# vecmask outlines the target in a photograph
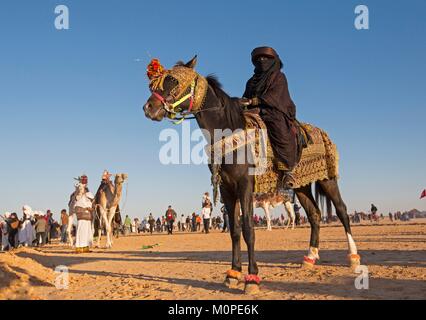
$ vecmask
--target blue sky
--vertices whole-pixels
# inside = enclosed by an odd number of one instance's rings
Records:
[[[152,212],[156,215],[162,214],[171,203],[179,213],[186,214],[199,210],[201,193],[211,190],[209,172],[206,166],[187,165],[165,166],[159,163],[158,154],[162,144],[158,138],[161,130],[170,127],[169,123],[154,123],[145,118],[141,108],[149,95],[145,71],[150,56],[159,57],[166,68],[178,60],[188,60],[196,53],[199,57],[198,71],[202,74],[216,73],[229,95],[240,96],[253,68],[250,62],[250,52],[255,46],[272,45],[281,55],[299,120],[312,123],[326,130],[338,146],[341,157],[341,189],[349,210],[368,210],[372,202],[384,212],[417,208],[426,210],[426,200],[419,201],[420,192],[426,187],[425,149],[426,53],[426,2],[422,0],[402,1],[214,1],[17,1],[3,0],[0,4],[0,151],[0,211],[19,211],[24,203],[41,210],[50,208],[56,213],[66,205],[74,184],[73,177],[88,173],[90,190],[96,191],[103,169],[130,174],[125,214],[142,217]],[[59,31],[54,28],[54,7],[60,4],[68,5],[70,12],[70,30]],[[368,5],[370,12],[370,31],[354,29],[354,8],[359,4]]]

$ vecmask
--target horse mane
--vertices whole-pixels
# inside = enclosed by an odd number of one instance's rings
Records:
[[[209,74],[206,78],[206,79],[208,83],[212,88],[214,92],[221,100],[225,100],[227,97],[228,99],[230,98],[228,94],[223,90],[222,85],[218,79],[218,77],[217,76],[213,74]]]

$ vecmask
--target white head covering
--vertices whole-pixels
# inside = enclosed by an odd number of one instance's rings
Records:
[[[4,214],[4,218],[8,219],[9,218],[10,218],[11,213],[9,212],[5,212]]]
[[[30,217],[33,216],[33,212],[31,207],[27,205],[24,205],[23,208],[23,213]]]

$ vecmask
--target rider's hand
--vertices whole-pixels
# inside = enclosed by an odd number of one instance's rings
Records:
[[[257,97],[255,97],[251,99],[251,105],[255,106],[259,106],[257,105],[261,104],[261,102],[259,98]]]
[[[240,99],[239,102],[242,106],[246,106],[246,107],[251,105],[252,104],[252,100],[244,97]]]

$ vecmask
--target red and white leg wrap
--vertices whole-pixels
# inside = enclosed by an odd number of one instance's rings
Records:
[[[228,270],[226,273],[227,278],[239,280],[241,280],[242,276],[242,273],[238,271],[234,270]]]
[[[317,260],[319,260],[319,252],[318,248],[316,248],[310,247],[308,254],[308,256],[305,256],[304,259],[303,264],[306,266],[311,267],[315,265]]]

